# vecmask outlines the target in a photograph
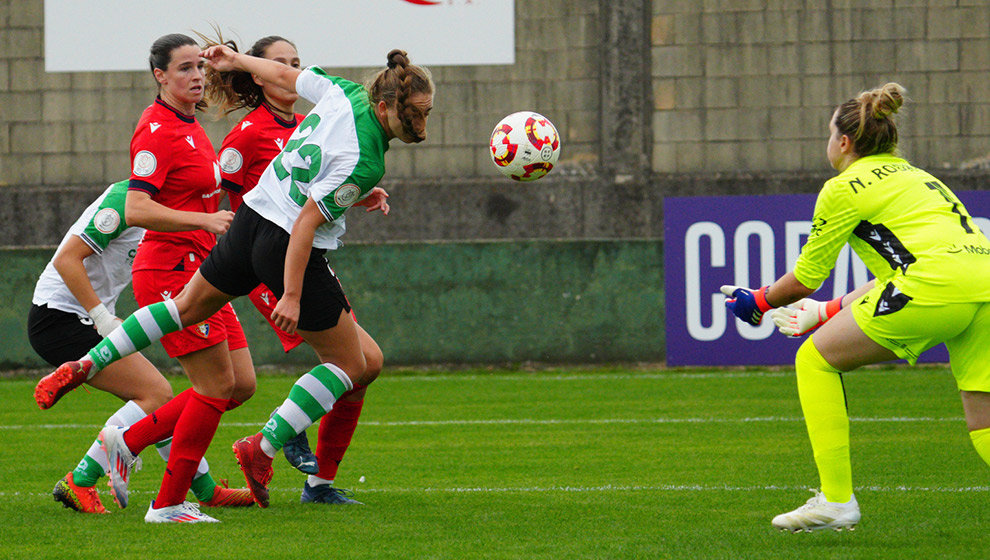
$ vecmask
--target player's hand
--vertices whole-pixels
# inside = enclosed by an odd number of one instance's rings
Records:
[[[289,334],[294,333],[299,319],[300,305],[299,300],[289,297],[282,296],[278,301],[271,315],[271,319],[278,328]]]
[[[381,210],[384,215],[388,215],[390,207],[387,201],[388,195],[387,191],[380,187],[374,187],[368,194],[368,195],[354,204],[356,206],[363,206],[367,207],[367,212],[371,212],[377,210]]]
[[[779,331],[785,335],[795,337],[801,336],[817,328],[836,314],[841,308],[841,297],[828,302],[820,302],[816,300],[806,298],[798,301],[788,306],[775,309],[771,316]]]
[[[228,71],[236,69],[235,67],[234,60],[237,53],[229,47],[225,45],[214,45],[200,52],[200,56],[206,59],[209,65],[215,69],[222,72]]]
[[[213,213],[207,214],[202,229],[211,233],[219,235],[225,233],[229,228],[234,216],[233,212],[226,210],[220,210]]]
[[[773,308],[767,302],[765,295],[768,287],[763,287],[755,291],[744,287],[729,285],[724,285],[719,289],[727,298],[725,302],[726,307],[738,318],[752,325],[759,325],[765,312]]]
[[[101,303],[88,311],[94,325],[100,336],[105,337],[109,335],[122,321],[108,311],[104,305]]]

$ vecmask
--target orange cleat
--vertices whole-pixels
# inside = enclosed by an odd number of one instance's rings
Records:
[[[273,476],[272,462],[273,458],[266,455],[260,447],[260,442],[263,435],[259,433],[237,440],[232,446],[239,465],[245,477],[251,494],[257,504],[263,509],[269,506],[269,493],[267,487]]]
[[[218,486],[215,487],[213,497],[208,501],[198,500],[200,504],[206,507],[249,507],[254,505],[255,501],[249,489],[245,488],[230,489],[227,480],[221,479]]]
[[[64,478],[57,482],[53,490],[53,494],[55,501],[62,503],[64,507],[69,508],[82,513],[89,513],[104,514],[108,513],[102,504],[95,487],[81,487],[76,485],[73,480],[73,473],[69,472]]]
[[[85,382],[92,366],[91,362],[73,361],[64,363],[52,373],[42,378],[35,387],[34,396],[37,404],[43,411],[55,405],[62,396]]]

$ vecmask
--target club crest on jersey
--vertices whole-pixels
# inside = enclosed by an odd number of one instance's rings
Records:
[[[142,177],[147,177],[151,175],[155,172],[157,165],[156,157],[150,151],[142,150],[135,155],[133,165],[133,174]]]
[[[148,124],[151,132],[152,133],[156,132],[159,127],[160,129],[161,124],[156,122],[152,122]]]
[[[232,147],[228,147],[222,151],[220,158],[220,164],[221,170],[225,173],[235,173],[241,169],[243,162],[243,156],[238,150]]]
[[[194,140],[192,136],[187,135],[185,138],[185,139],[190,146],[194,148],[195,148],[195,145]]]
[[[210,330],[210,325],[204,321],[196,326],[198,333],[203,339],[208,338]]]
[[[98,231],[104,234],[111,234],[117,229],[121,222],[119,214],[114,208],[103,208],[94,215],[93,222],[94,225]]]
[[[334,193],[334,201],[337,206],[343,208],[349,207],[359,200],[361,193],[361,188],[354,184],[346,184],[339,186]]]

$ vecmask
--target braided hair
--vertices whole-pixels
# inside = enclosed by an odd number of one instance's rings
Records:
[[[431,75],[427,69],[411,64],[405,50],[393,49],[387,55],[387,68],[380,71],[371,78],[366,86],[371,103],[374,105],[383,100],[389,105],[395,104],[404,132],[418,142],[426,138],[421,131],[415,130],[414,122],[423,114],[419,108],[407,102],[410,96],[417,93],[433,94],[434,86]]]

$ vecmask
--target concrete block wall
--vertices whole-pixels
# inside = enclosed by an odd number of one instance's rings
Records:
[[[903,152],[916,163],[960,181],[949,185],[986,185],[990,165],[990,0],[836,0],[826,3],[795,0],[516,0],[516,64],[480,67],[432,67],[438,89],[426,144],[412,147],[395,142],[387,157],[389,170],[383,184],[392,194],[393,213],[386,220],[351,212],[347,242],[557,238],[562,239],[661,239],[663,196],[774,192],[815,192],[830,172],[824,157],[826,123],[833,106],[860,90],[893,79],[907,86],[912,99],[901,118]],[[53,245],[91,197],[129,172],[128,143],[140,113],[154,97],[155,85],[148,72],[45,74],[43,55],[43,0],[7,0],[0,4],[0,185],[0,245]],[[563,138],[559,168],[536,184],[517,184],[498,175],[489,161],[487,139],[500,117],[523,108],[539,111],[555,122]],[[217,146],[239,115],[227,120],[200,119]],[[375,68],[330,68],[330,72],[360,81]],[[24,204],[32,204],[31,228],[25,228]],[[150,45],[122,46],[144,50]]]
[[[957,169],[968,167],[990,155],[990,54],[990,2],[979,0],[943,1],[891,0],[814,2],[798,0],[754,1],[744,0],[653,1],[650,34],[653,92],[652,171],[676,173],[829,170],[824,155],[827,122],[833,107],[861,91],[892,80],[907,87],[911,101],[901,110],[902,152],[922,167]]]

